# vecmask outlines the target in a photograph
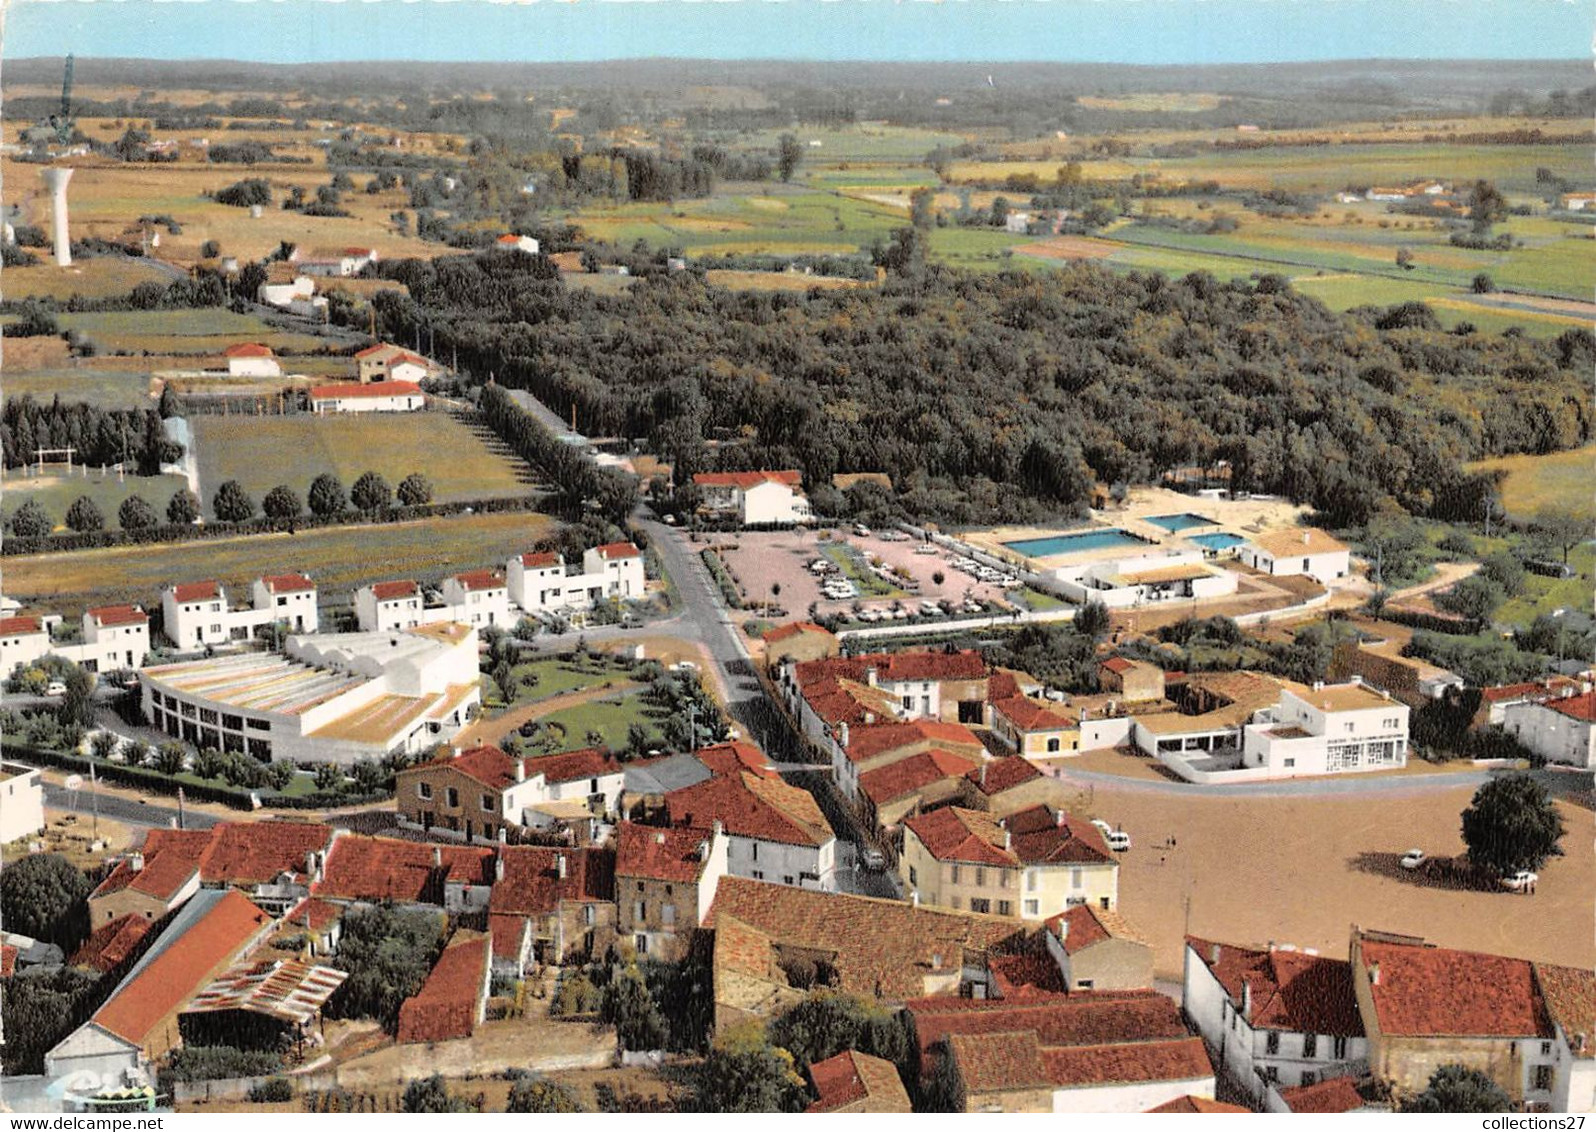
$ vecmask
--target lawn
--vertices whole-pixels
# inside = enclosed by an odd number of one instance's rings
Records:
[[[1503,506],[1514,516],[1527,517],[1542,509],[1555,509],[1596,519],[1596,503],[1591,485],[1596,484],[1596,445],[1541,456],[1518,455],[1486,460],[1467,465],[1470,471],[1501,469],[1508,473],[1501,490]]]
[[[529,688],[522,687],[517,702],[533,702],[615,681],[632,679],[632,671],[606,658],[581,662],[552,657],[515,665],[513,671],[518,682],[531,674],[537,677],[536,686]]]
[[[590,731],[596,731],[602,736],[601,745],[617,751],[628,748],[628,727],[639,723],[647,727],[656,739],[661,734],[660,725],[666,715],[663,710],[646,702],[639,693],[631,693],[612,698],[593,700],[542,717],[540,722],[564,729],[564,738],[558,750],[571,750],[590,746],[587,736]]]
[[[368,582],[396,578],[434,580],[461,570],[503,565],[512,554],[525,552],[551,528],[549,517],[529,512],[509,512],[434,519],[405,523],[315,529],[293,535],[277,534],[6,558],[4,562],[6,595],[71,617],[92,605],[137,602],[148,608],[157,601],[160,587],[175,581],[220,580],[235,594],[243,594],[252,580],[266,574],[304,571],[314,578],[325,593],[344,594]]]
[[[87,476],[62,474],[23,478],[14,472],[7,474],[0,497],[3,513],[8,518],[27,501],[34,500],[44,507],[59,529],[63,527],[67,510],[77,498],[86,496],[98,506],[109,529],[118,527],[117,510],[125,499],[133,495],[141,496],[163,516],[167,502],[174,493],[187,485],[182,476],[128,477],[120,482],[114,473],[104,475],[93,469]]]
[[[1574,609],[1589,613],[1596,571],[1596,548],[1589,543],[1574,549],[1569,556],[1569,565],[1578,571],[1573,578],[1557,579],[1534,574],[1526,574],[1525,593],[1504,603],[1496,612],[1493,619],[1502,623],[1527,626],[1539,615],[1561,609]]]
[[[894,598],[906,596],[906,591],[890,585],[869,570],[856,551],[845,545],[829,541],[821,546],[821,553],[838,566],[849,579],[854,582],[861,598]]]
[[[441,412],[313,416],[237,417],[203,416],[192,418],[202,491],[208,512],[214,492],[226,480],[237,479],[258,503],[272,487],[286,483],[304,498],[314,477],[327,471],[340,477],[347,490],[361,474],[372,469],[385,477],[393,488],[411,472],[423,472],[433,483],[435,501],[527,495],[536,483],[531,468],[509,455],[493,449],[458,417]]]

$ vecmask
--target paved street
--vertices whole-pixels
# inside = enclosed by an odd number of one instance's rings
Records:
[[[144,828],[161,828],[175,825],[180,817],[175,802],[164,800],[159,804],[138,802],[118,795],[98,792],[97,807],[99,815],[124,824]],[[44,804],[48,808],[85,815],[92,814],[96,808],[96,791],[86,785],[75,792],[46,783],[44,787]],[[183,827],[190,829],[207,829],[225,819],[189,807],[184,814]]]

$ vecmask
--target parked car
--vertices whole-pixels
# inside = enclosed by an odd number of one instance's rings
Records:
[[[1415,848],[1408,851],[1401,859],[1400,864],[1403,869],[1412,870],[1417,869],[1427,860],[1427,854],[1421,849]]]
[[[1538,880],[1538,874],[1531,871],[1523,870],[1502,878],[1500,882],[1502,887],[1511,891],[1527,893],[1532,891]]]
[[[1105,837],[1114,831],[1112,825],[1101,819],[1095,818],[1090,821]]]
[[[50,681],[45,690],[45,695],[53,697],[64,696],[67,690],[65,683],[61,681]]]
[[[1116,852],[1128,851],[1133,845],[1129,834],[1119,830],[1115,830],[1105,834],[1105,839],[1109,847]]]

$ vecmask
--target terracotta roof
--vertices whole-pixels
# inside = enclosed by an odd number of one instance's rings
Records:
[[[850,729],[849,742],[843,753],[852,761],[861,762],[889,751],[923,743],[946,747],[984,749],[978,737],[964,725],[927,719],[906,722],[894,722],[860,726]]]
[[[603,544],[593,548],[600,557],[607,560],[631,558],[640,556],[640,550],[632,543],[622,541]]]
[[[774,774],[764,754],[752,744],[741,741],[733,741],[704,747],[693,753],[693,757],[702,764],[714,775],[735,775],[746,771],[768,776]]]
[[[563,783],[588,778],[612,776],[623,773],[623,767],[613,754],[602,748],[585,748],[552,755],[531,757],[525,760],[525,770],[528,777],[541,773],[549,783]]]
[[[823,627],[812,622],[804,621],[798,621],[782,625],[764,634],[763,639],[766,643],[778,642],[803,635],[817,634],[829,637],[835,636]]]
[[[1242,1007],[1244,985],[1251,987],[1252,1004],[1251,1025],[1256,1029],[1350,1037],[1364,1036],[1364,1024],[1355,998],[1350,962],[1294,950],[1244,948],[1187,936],[1187,944],[1220,983],[1236,1008]]]
[[[1577,693],[1582,687],[1580,682],[1564,676],[1552,676],[1538,681],[1488,687],[1481,690],[1482,699],[1493,703],[1521,699],[1549,699],[1560,695],[1564,689],[1570,689]]]
[[[953,1055],[964,1092],[976,1094],[1024,1089],[1046,1089],[1051,1085],[1043,1060],[1042,1049],[1035,1033],[1023,1031],[988,1033],[978,1037],[957,1033],[948,1036],[946,1049]]]
[[[419,586],[413,580],[402,580],[374,583],[370,588],[375,598],[379,601],[386,601],[415,596],[419,594]]]
[[[1589,969],[1579,969],[1537,963],[1534,969],[1550,1017],[1562,1030],[1575,1058],[1585,1060],[1596,1058],[1596,974]]]
[[[1089,904],[1080,904],[1046,920],[1045,925],[1058,939],[1066,953],[1075,954],[1108,939],[1121,939],[1142,944],[1146,943],[1133,926],[1116,911],[1096,908]]]
[[[712,487],[733,487],[746,490],[768,482],[784,484],[790,487],[796,488],[801,486],[802,476],[801,471],[791,470],[782,471],[757,471],[710,473],[695,473],[692,480],[696,485]]]
[[[1120,674],[1133,670],[1132,662],[1122,657],[1114,656],[1102,662],[1101,667],[1113,672]]]
[[[614,851],[604,849],[571,849],[534,846],[506,846],[499,851],[504,873],[494,883],[488,909],[494,915],[543,916],[556,912],[562,902],[603,902],[614,900]],[[565,863],[563,878],[559,867],[562,859]]]
[[[454,579],[467,591],[483,591],[504,588],[506,583],[503,573],[497,570],[483,569],[454,575]]]
[[[268,591],[275,593],[301,592],[315,589],[315,584],[307,575],[297,573],[263,576],[261,580]]]
[[[703,782],[665,794],[665,804],[673,822],[702,830],[714,820],[720,820],[729,835],[816,848],[836,838],[812,794],[778,779],[744,771],[735,775],[718,775]]]
[[[174,585],[171,590],[175,601],[182,602],[218,599],[222,596],[220,584],[215,581],[207,581],[192,583],[182,583]]]
[[[990,759],[971,769],[963,776],[985,795],[990,796],[1043,777],[1041,771],[1020,755]]]
[[[546,551],[544,552],[533,552],[522,555],[520,561],[524,568],[538,569],[563,565],[562,556],[556,552]]]
[[[353,382],[341,382],[313,386],[308,393],[311,401],[323,400],[415,396],[424,395],[420,386],[412,382],[396,380],[387,380],[367,383]]]
[[[824,952],[837,972],[840,990],[899,1002],[925,994],[925,978],[933,973],[945,976],[961,969],[967,950],[984,951],[1008,945],[1024,937],[1028,929],[1013,919],[914,906],[900,901],[814,891],[729,876],[720,879],[706,925],[714,926],[721,915],[742,923],[772,944]],[[743,971],[766,979],[773,961],[768,945],[762,954],[745,954]]]
[[[802,662],[795,666],[794,675],[800,689],[812,681],[829,677],[868,683],[867,672],[874,668],[879,683],[928,682],[984,679],[987,674],[987,667],[979,652],[973,649],[953,652],[930,651],[866,654],[848,657],[835,657]]]
[[[1295,555],[1315,555],[1349,550],[1347,545],[1320,529],[1306,527],[1281,530],[1254,536],[1249,540],[1253,545],[1277,558]]]
[[[90,896],[95,899],[128,889],[169,904],[198,873],[211,836],[210,831],[184,831],[153,829],[146,835],[144,848],[139,855],[143,858],[142,867],[134,869],[135,855],[124,857]]]
[[[71,966],[88,967],[103,973],[113,970],[128,958],[153,925],[151,920],[138,913],[126,913],[96,928],[71,957],[69,961]]]
[[[1068,991],[1060,967],[1049,954],[1029,952],[1023,954],[991,956],[988,960],[988,972],[1000,998],[1007,1001],[1064,993]]]
[[[475,1027],[477,1002],[485,994],[490,960],[490,940],[486,935],[465,941],[453,943],[445,949],[418,992],[401,1004],[397,1039],[399,1043],[446,1040],[470,1035]]]
[[[1012,868],[1029,865],[1117,863],[1098,830],[1090,824],[1071,820],[1066,814],[1037,805],[1000,819],[985,812],[947,806],[909,819],[905,822],[935,859]]]
[[[1544,705],[1553,711],[1582,722],[1596,722],[1596,692],[1588,692],[1581,695],[1552,700]]]
[[[393,357],[402,356],[407,352],[401,347],[387,343],[379,343],[356,352],[354,357],[358,359],[364,359],[372,357]]]
[[[0,944],[0,979],[10,979],[15,973],[20,951],[17,947],[7,944]]]
[[[281,926],[284,931],[309,931],[315,933],[323,932],[341,919],[346,909],[341,905],[316,897],[308,897],[302,900],[284,915]]]
[[[1419,945],[1384,942],[1366,938],[1360,940],[1362,965],[1370,972],[1371,997],[1381,1033],[1393,1036],[1506,1037],[1552,1037],[1552,1027],[1530,962],[1507,957]],[[1379,980],[1375,985],[1372,970],[1377,963]]]
[[[319,823],[274,820],[251,823],[222,823],[208,831],[211,838],[201,862],[201,877],[205,882],[250,885],[270,882],[284,872],[304,875],[307,854],[325,851],[332,842],[333,827]]]
[[[638,877],[685,883],[697,882],[705,863],[701,857],[701,848],[711,837],[709,830],[688,828],[660,828],[623,822],[618,825],[615,870],[617,876]]]
[[[115,605],[88,609],[88,615],[97,623],[103,626],[147,624],[150,618],[140,607],[133,605]]]
[[[1214,1068],[1201,1038],[1190,1037],[1163,1041],[1136,1041],[1119,1044],[1044,1049],[1042,1056],[1044,1071],[1050,1083],[1057,1087],[1081,1087],[1154,1081],[1191,1080],[1214,1077]]]
[[[802,694],[811,711],[834,728],[846,723],[852,726],[869,726],[881,720],[895,720],[899,701],[883,689],[871,688],[859,682],[828,677],[815,682],[804,688]]]
[[[269,357],[273,356],[272,350],[266,345],[255,343],[236,344],[225,349],[224,354],[230,358],[248,358]]]
[[[38,634],[44,632],[43,625],[39,618],[31,616],[14,616],[0,619],[0,635],[4,636]]]
[[[918,998],[905,1004],[914,1021],[914,1034],[924,1055],[940,1041],[953,1034],[989,1037],[996,1034],[1019,1033],[1032,1034],[1041,1047],[1099,1046],[1123,1043],[1156,1042],[1187,1039],[1189,1032],[1174,1001],[1153,989],[1128,991],[1080,991],[1066,995],[1047,995],[1018,1001],[965,999],[948,996]],[[928,1071],[930,1058],[922,1057]]]
[[[429,844],[356,835],[339,836],[328,856],[322,881],[313,886],[314,895],[335,899],[442,904],[444,885],[449,881],[483,886],[491,882],[494,849],[484,847]]]
[[[91,1020],[107,1031],[140,1047],[156,1025],[178,1008],[197,988],[197,984],[239,953],[270,921],[270,916],[238,892],[230,889],[200,918],[169,943],[160,939],[153,960],[146,956],[146,963],[116,989],[111,998],[94,1014]]]
[[[522,237],[514,234],[505,234],[497,237],[496,242],[502,244],[517,244]]]
[[[971,766],[971,756],[960,755],[938,748],[933,748],[893,763],[865,772],[859,776],[858,789],[878,807],[939,781],[962,777]]]
[[[1250,1110],[1240,1106],[1192,1095],[1185,1095],[1145,1111],[1153,1113],[1210,1114],[1235,1113],[1250,1113]]]
[[[910,1112],[910,1102],[896,1068],[890,1061],[850,1049],[809,1066],[809,1075],[819,1097],[805,1110],[812,1113],[831,1112],[873,1097],[879,1110]]]
[[[1347,1077],[1334,1077],[1309,1085],[1284,1088],[1278,1092],[1292,1113],[1307,1113],[1322,1114],[1351,1112],[1363,1107],[1368,1103],[1359,1093],[1353,1080]]]
[[[954,861],[1003,867],[1017,867],[1019,863],[1014,854],[1004,847],[1004,831],[993,818],[984,813],[946,807],[908,818],[904,824],[920,841],[931,855],[940,861]]]
[[[992,701],[992,708],[1003,715],[1020,731],[1069,730],[1078,727],[1078,717],[1063,706],[1035,700],[1020,695]]]

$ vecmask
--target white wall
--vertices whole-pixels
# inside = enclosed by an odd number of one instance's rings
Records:
[[[248,377],[281,377],[281,368],[277,360],[271,357],[236,357],[228,359],[228,371],[231,376]]]
[[[1211,1075],[1201,1078],[1055,1089],[1053,1093],[1053,1113],[1145,1113],[1150,1109],[1188,1095],[1213,1100],[1216,1079]]]
[[[225,642],[231,638],[226,615],[227,607],[224,588],[219,590],[221,597],[181,602],[176,601],[174,589],[169,588],[162,592],[163,628],[165,636],[179,648],[187,649]]]
[[[3,769],[7,777],[0,781],[0,843],[7,843],[18,839],[35,835],[45,828],[42,779],[38,769],[6,762]]]
[[[727,868],[729,875],[775,883],[826,891],[836,891],[835,858],[835,839],[829,839],[821,846],[802,846],[728,834]],[[819,879],[807,880],[802,877],[805,872]]]
[[[1588,769],[1596,765],[1596,724],[1575,719],[1541,704],[1526,702],[1508,705],[1503,712],[1503,728],[1526,747],[1550,761]]]

